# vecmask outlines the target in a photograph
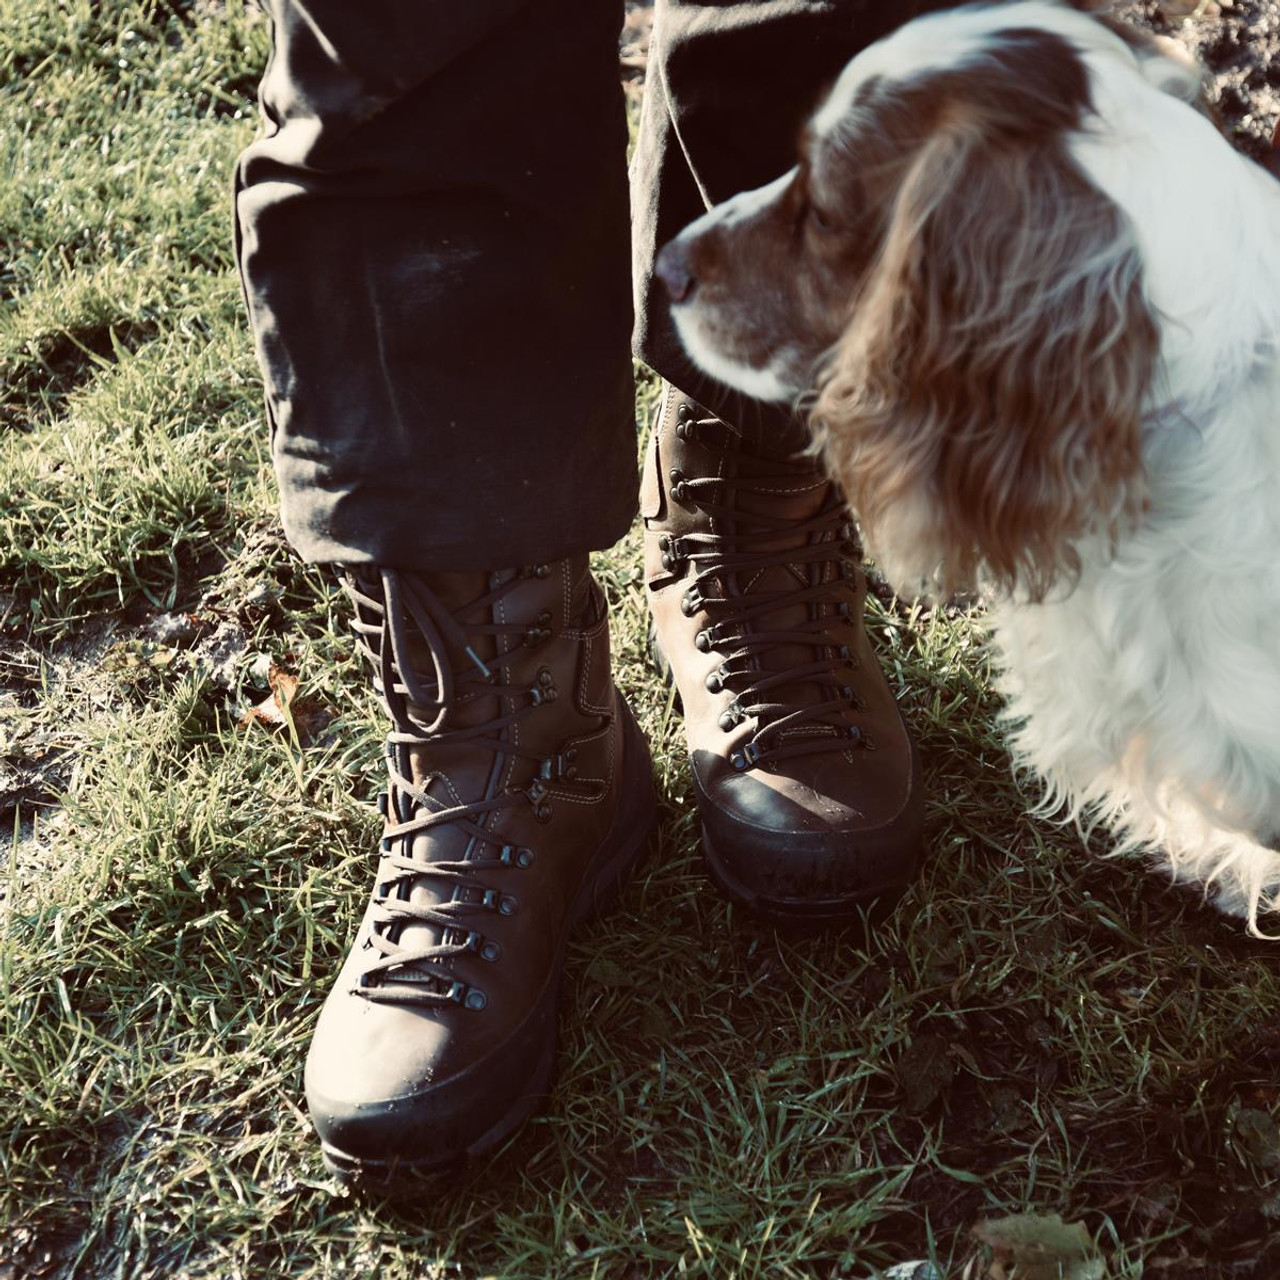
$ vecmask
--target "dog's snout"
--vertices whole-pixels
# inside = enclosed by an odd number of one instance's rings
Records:
[[[667,243],[659,252],[655,265],[655,271],[667,290],[673,303],[687,302],[695,290],[696,280],[692,272],[687,246],[678,239]]]

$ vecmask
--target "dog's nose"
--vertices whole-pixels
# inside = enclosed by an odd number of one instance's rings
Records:
[[[672,301],[678,303],[688,301],[694,290],[696,281],[690,269],[688,249],[677,239],[666,244],[659,253],[655,265],[655,271],[665,286]]]

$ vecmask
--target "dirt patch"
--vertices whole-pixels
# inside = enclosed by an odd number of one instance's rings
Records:
[[[1274,150],[1277,127],[1280,123],[1280,0],[1222,0],[1200,5],[1191,0],[1142,0],[1116,6],[1118,14],[1137,25],[1178,40],[1209,71],[1208,96],[1224,131],[1247,153],[1262,160]]]

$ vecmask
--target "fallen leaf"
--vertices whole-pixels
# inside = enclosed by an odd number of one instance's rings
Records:
[[[945,1091],[954,1077],[955,1067],[947,1041],[938,1036],[923,1035],[917,1036],[898,1062],[896,1072],[903,1099],[903,1111],[909,1115],[918,1115],[927,1110]]]
[[[300,746],[307,747],[330,722],[331,716],[325,709],[306,698],[298,696],[299,679],[273,663],[269,669],[267,677],[271,691],[270,695],[244,713],[238,722],[238,727],[244,729],[255,723],[271,728],[278,728],[292,722]]]
[[[254,722],[276,727],[287,724],[290,718],[289,711],[297,692],[298,679],[272,664],[268,673],[268,681],[271,691],[269,696],[248,710],[239,722],[239,728],[245,728]]]
[[[1018,1280],[1103,1280],[1106,1270],[1105,1261],[1099,1256],[1088,1232],[1081,1223],[1066,1224],[1059,1215],[1024,1214],[980,1222],[973,1229],[974,1237],[993,1251],[993,1259],[987,1275],[993,1280],[1009,1277],[1011,1266]]]
[[[1254,1109],[1243,1109],[1236,1115],[1233,1128],[1235,1136],[1250,1158],[1263,1169],[1272,1169],[1280,1166],[1280,1131],[1269,1113]]]
[[[103,655],[100,661],[100,669],[105,672],[138,677],[149,671],[159,671],[171,665],[177,655],[177,650],[167,645],[149,640],[135,638],[118,642],[110,647]]]

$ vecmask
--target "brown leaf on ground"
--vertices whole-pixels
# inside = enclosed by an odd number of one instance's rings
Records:
[[[290,709],[297,692],[298,680],[272,663],[269,670],[268,681],[271,691],[268,697],[248,710],[238,722],[238,727],[245,728],[254,723],[275,727],[286,725],[291,717]]]
[[[269,696],[248,710],[238,721],[238,727],[244,729],[255,723],[271,728],[286,726],[292,721],[300,746],[308,746],[328,723],[330,716],[325,710],[298,696],[299,681],[296,677],[273,663],[268,671]]]

